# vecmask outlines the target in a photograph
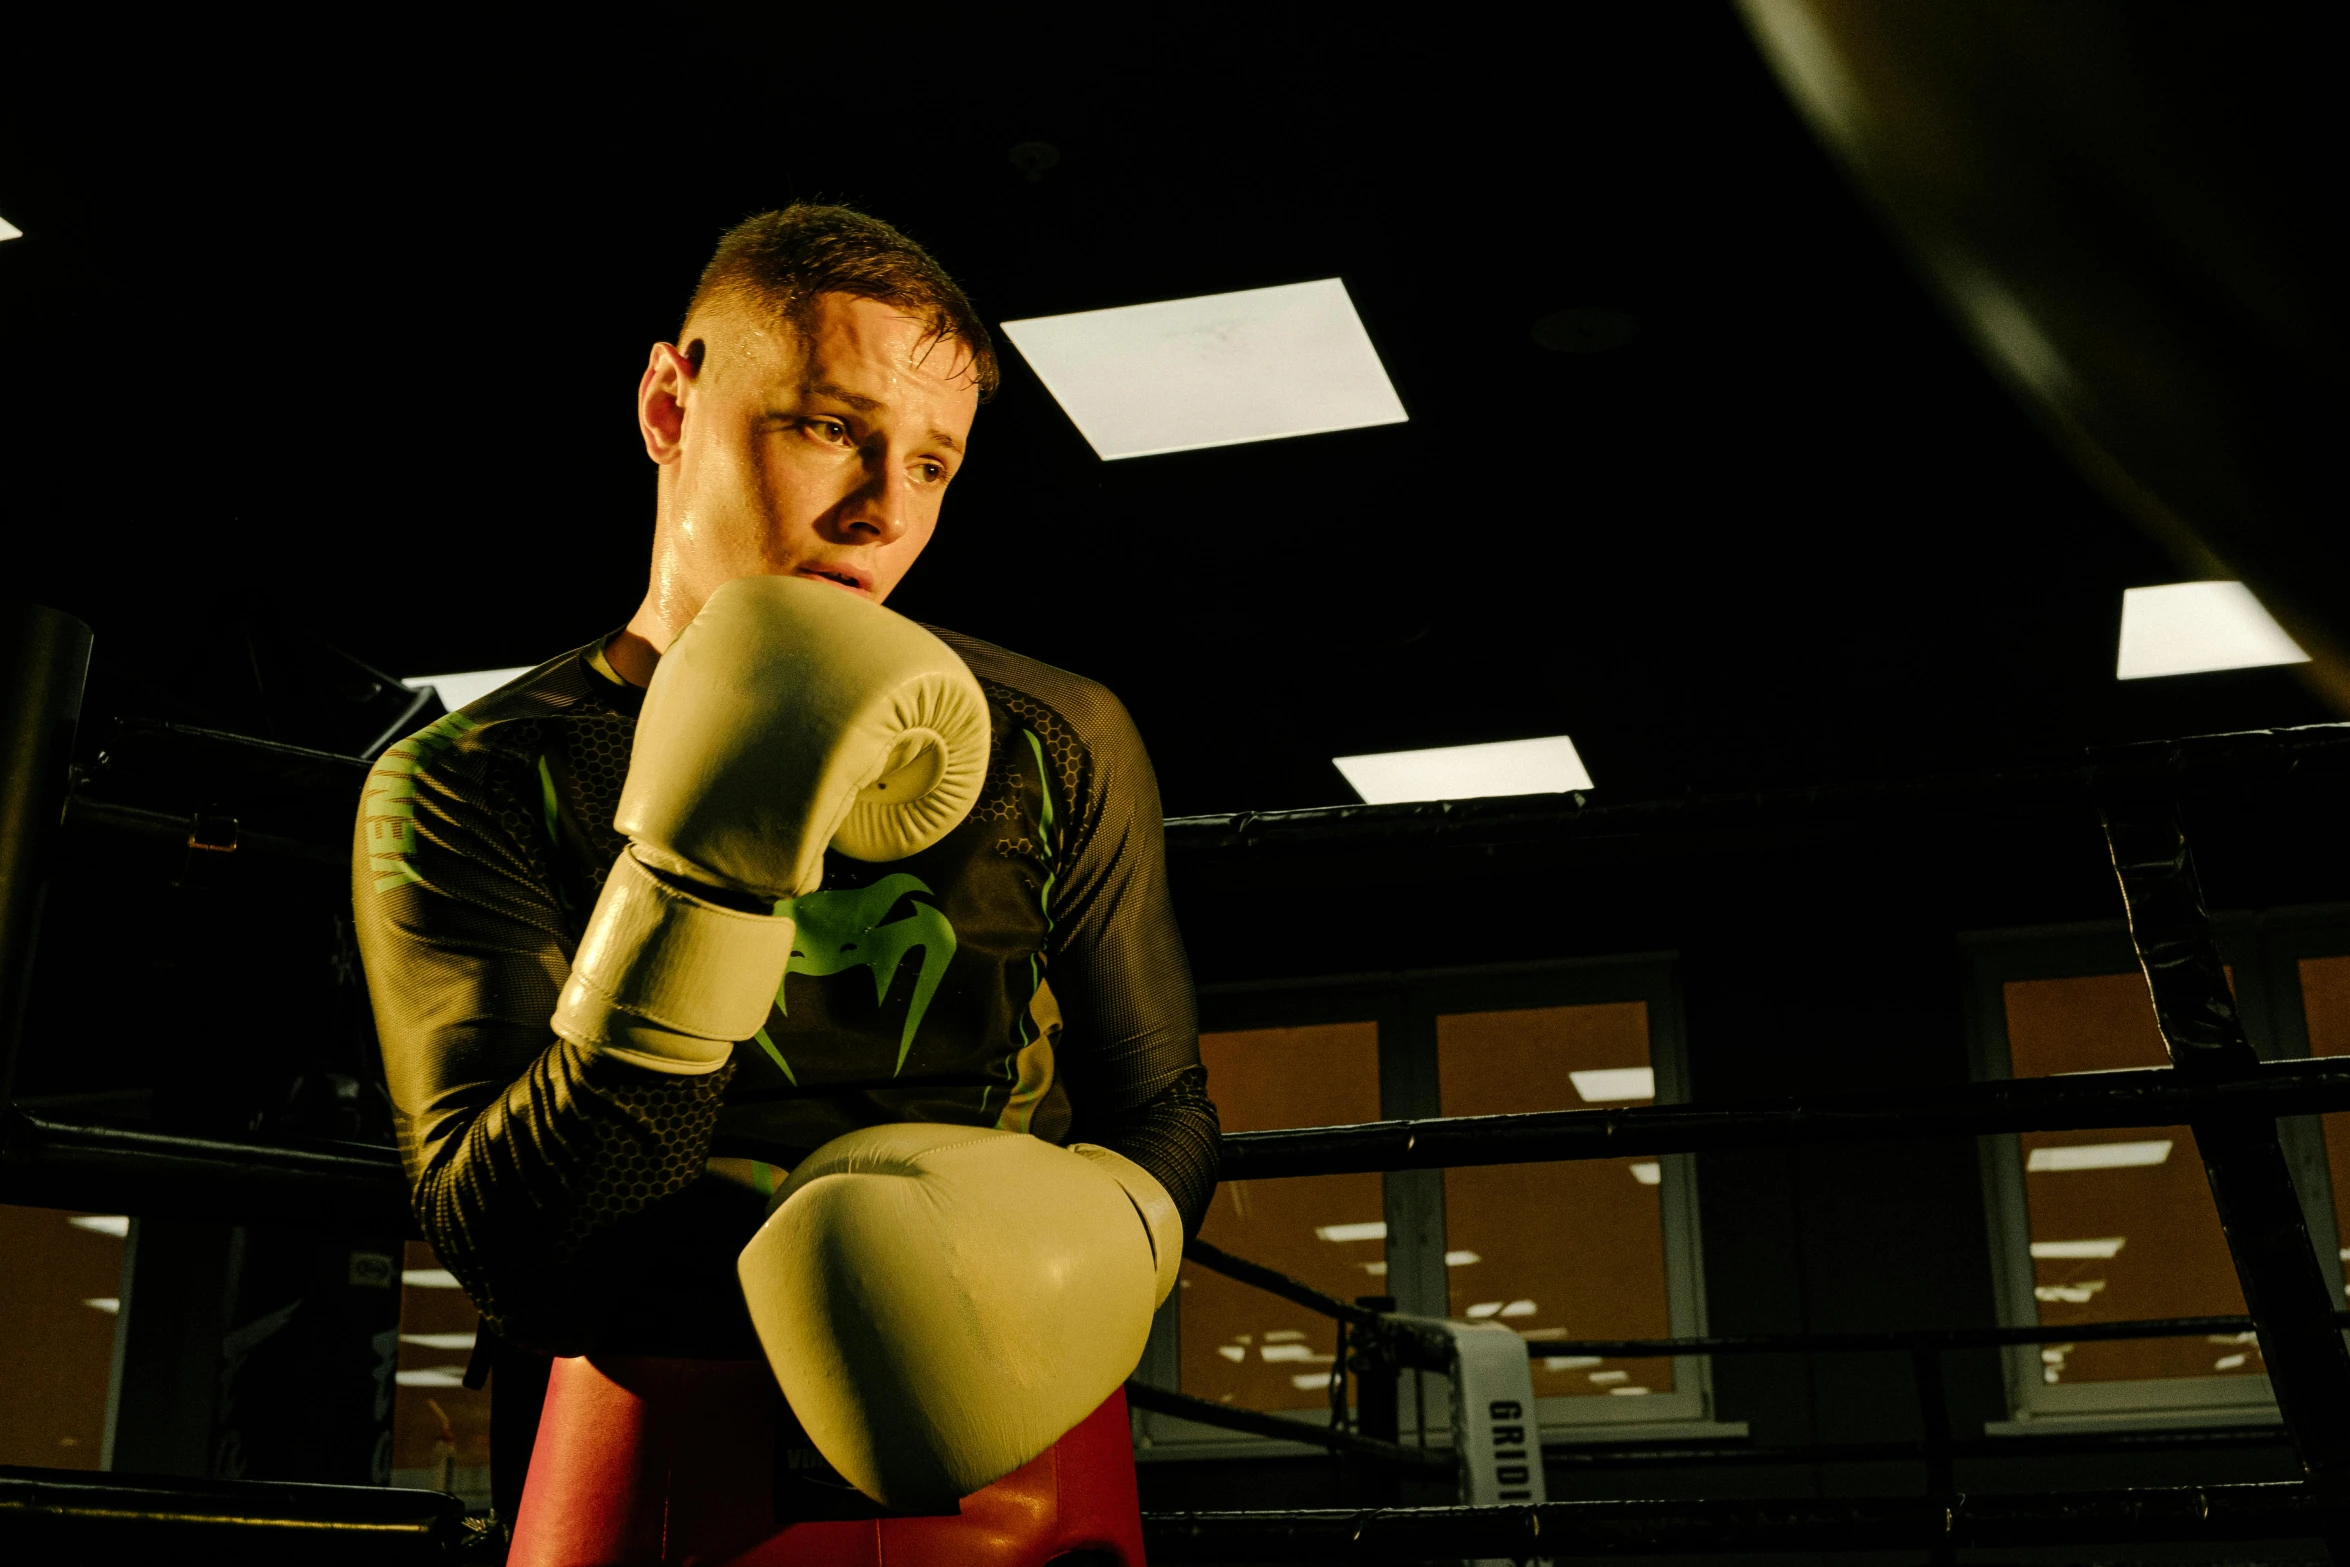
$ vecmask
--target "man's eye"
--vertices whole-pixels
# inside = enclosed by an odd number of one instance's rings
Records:
[[[942,481],[946,476],[944,466],[933,462],[926,462],[920,465],[923,476],[926,482],[936,483]]]
[[[838,421],[827,419],[814,419],[807,422],[805,427],[813,434],[823,440],[836,443],[845,441],[849,433],[845,425]]]

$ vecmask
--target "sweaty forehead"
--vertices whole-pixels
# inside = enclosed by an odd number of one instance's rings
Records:
[[[915,398],[925,401],[952,399],[967,390],[976,398],[969,357],[957,340],[941,337],[930,323],[882,301],[835,294],[822,296],[812,314],[799,372],[802,387],[851,387],[870,396]]]
[[[925,323],[886,303],[851,296],[827,295],[821,298],[804,335],[790,324],[740,303],[719,304],[688,324],[687,336],[703,343],[702,375],[726,395],[798,402],[813,395],[837,399],[861,409],[898,408],[954,435],[968,430],[978,406],[970,356],[958,339],[938,337]]]

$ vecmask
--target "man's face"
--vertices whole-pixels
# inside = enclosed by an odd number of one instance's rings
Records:
[[[656,345],[639,394],[640,423],[649,454],[662,467],[652,590],[663,630],[674,637],[719,585],[747,575],[802,575],[829,581],[878,603],[886,598],[929,543],[947,486],[960,465],[978,401],[969,358],[956,341],[933,339],[924,324],[881,302],[829,293],[821,297],[807,341],[738,307],[713,311],[690,324],[688,337],[701,344],[698,366],[669,344]]]

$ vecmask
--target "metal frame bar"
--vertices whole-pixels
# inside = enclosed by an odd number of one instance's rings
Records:
[[[1503,1507],[1144,1514],[1145,1540],[1155,1562],[1292,1561],[1411,1561],[1714,1552],[1822,1551],[2225,1542],[2314,1538],[2320,1531],[2319,1505],[2308,1487],[2289,1482],[2046,1494],[1967,1495],[1944,1498],[1857,1497],[1749,1500],[1561,1502]]]
[[[353,1564],[439,1563],[458,1558],[481,1531],[468,1528],[459,1499],[440,1492],[285,1482],[218,1482],[135,1476],[91,1477],[88,1472],[0,1468],[0,1537],[24,1560],[232,1559],[240,1562],[310,1564],[324,1559]]]
[[[0,1122],[0,1203],[158,1216],[415,1231],[406,1186],[395,1151],[351,1144],[304,1148],[204,1139],[110,1127],[62,1124],[11,1107]]]
[[[2350,1351],[2339,1328],[2332,1289],[2318,1266],[2298,1191],[2293,1182],[2274,1115],[2210,1109],[2191,1121],[2220,1220],[2270,1375],[2272,1391],[2303,1472],[2323,1506],[2327,1543],[2338,1559],[2350,1553]],[[2166,790],[2147,790],[2139,767],[2123,782],[2101,788],[2101,814],[2129,919],[2131,938],[2147,979],[2157,1020],[2177,1072],[2199,1083],[2227,1086],[2262,1074],[2236,1008],[2175,798]]]
[[[1400,1168],[1432,1168],[2009,1131],[2082,1129],[2266,1118],[2350,1110],[2350,1057],[2263,1064],[2238,1077],[2212,1082],[2174,1068],[1956,1085],[1925,1095],[1848,1096],[1709,1106],[1665,1105],[1621,1109],[1381,1122],[1361,1125],[1230,1134],[1222,1142],[1226,1179],[1262,1179]],[[406,1212],[406,1193],[394,1150],[349,1145],[306,1150],[54,1122],[12,1108],[0,1157],[0,1202],[293,1221],[339,1212],[377,1225]]]
[[[2215,1081],[2165,1067],[2095,1076],[1958,1083],[1923,1093],[1805,1097],[1745,1104],[1677,1105],[1380,1122],[1361,1125],[1228,1134],[1223,1141],[1224,1179],[1258,1179],[1410,1168],[1434,1168],[1987,1133],[2175,1124],[2202,1116],[2269,1117],[2350,1109],[2350,1057],[2264,1064],[2240,1076]]]
[[[1608,844],[1634,854],[1687,852],[1721,837],[1890,815],[1909,820],[1937,811],[1974,817],[2001,806],[2072,811],[2117,787],[2152,785],[2171,792],[2228,783],[2280,781],[2350,762],[2350,722],[2214,734],[2107,753],[2089,764],[2030,767],[1867,784],[1602,805],[1576,794],[1376,806],[1362,805],[1173,818],[1166,823],[1169,853],[1180,857],[1255,856],[1417,845],[1450,849],[1552,842]]]
[[[1124,1386],[1130,1406],[1187,1420],[1280,1440],[1302,1442],[1340,1454],[1413,1470],[1423,1470],[1449,1476],[1455,1467],[1449,1452],[1408,1446],[1338,1428],[1313,1426],[1275,1414],[1238,1408],[1131,1380]]]
[[[12,1087],[47,880],[70,788],[70,768],[92,645],[91,629],[69,615],[37,605],[0,602],[0,1106],[6,1105]]]

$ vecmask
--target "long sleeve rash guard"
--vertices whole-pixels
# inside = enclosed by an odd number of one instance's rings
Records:
[[[552,1034],[550,1020],[585,922],[624,841],[612,827],[643,693],[614,677],[597,644],[556,659],[385,752],[369,776],[354,847],[357,924],[414,1202],[426,1234],[501,1338],[555,1353],[756,1354],[732,1266],[780,1176],[815,1146],[854,1128],[900,1120],[984,1125],[1112,1147],[1160,1180],[1195,1231],[1215,1184],[1216,1119],[1200,1065],[1188,969],[1166,892],[1158,789],[1132,720],[1099,685],[970,638],[939,632],[977,676],[989,702],[992,756],[983,795],[962,826],[920,855],[876,865],[829,854],[822,889],[795,900],[796,952],[763,1028],[709,1076],[667,1076],[582,1050]]]

